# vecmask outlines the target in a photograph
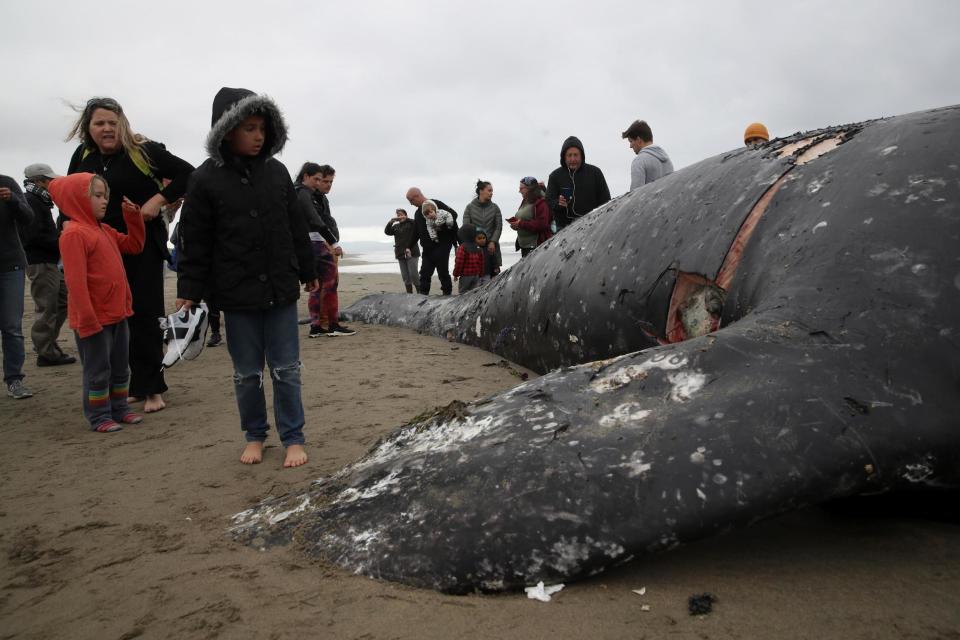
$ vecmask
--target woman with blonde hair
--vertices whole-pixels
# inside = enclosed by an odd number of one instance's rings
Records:
[[[131,401],[145,400],[144,413],[160,411],[165,405],[162,395],[167,389],[162,373],[163,335],[157,319],[166,315],[163,292],[163,264],[169,256],[167,248],[167,229],[161,215],[161,209],[184,195],[193,166],[167,151],[164,145],[133,132],[121,105],[112,98],[94,97],[78,110],[79,116],[66,139],[78,138],[80,142],[70,161],[68,173],[89,172],[102,176],[109,185],[109,200],[104,222],[123,234],[128,231],[120,207],[126,199],[139,206],[146,228],[146,235],[142,254],[122,256],[126,275],[133,297],[133,316],[129,318],[130,340],[129,356],[131,372],[129,391]]]

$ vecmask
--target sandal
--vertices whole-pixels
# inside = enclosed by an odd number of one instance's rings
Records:
[[[119,420],[120,423],[127,424],[140,424],[143,420],[143,416],[134,412],[130,412],[123,415]]]
[[[94,427],[93,430],[100,433],[109,433],[118,431],[123,429],[121,425],[112,420],[107,420]]]

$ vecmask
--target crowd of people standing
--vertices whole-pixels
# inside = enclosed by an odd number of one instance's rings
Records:
[[[234,368],[234,388],[245,445],[240,461],[250,465],[261,461],[269,426],[263,384],[265,362],[270,370],[274,394],[273,419],[285,450],[284,467],[305,464],[297,306],[301,285],[309,295],[309,337],[354,335],[354,331],[339,324],[338,264],[343,252],[328,198],[336,175],[333,167],[306,161],[293,181],[286,167],[274,158],[287,142],[287,127],[279,108],[268,98],[245,89],[223,88],[214,96],[210,131],[206,141],[207,160],[197,169],[159,143],[134,132],[120,104],[110,98],[92,98],[81,109],[67,139],[79,140],[64,178],[41,162],[26,167],[23,193],[15,180],[0,174],[0,317],[4,380],[9,397],[23,399],[34,395],[23,382],[24,342],[21,328],[27,277],[36,311],[31,337],[39,366],[71,365],[77,361],[56,343],[63,323],[68,319],[82,364],[82,412],[92,431],[110,433],[144,420],[130,406],[142,401],[145,414],[165,409],[164,333],[158,320],[165,316],[164,263],[176,264],[178,312],[190,315],[204,300],[217,320],[210,346],[220,344],[219,317],[222,312],[229,331],[227,346]],[[480,179],[460,221],[453,208],[413,186],[405,193],[414,215],[399,207],[383,231],[393,238],[405,291],[429,296],[433,274],[439,278],[442,295],[451,295],[455,277],[463,294],[488,282],[501,272],[503,224],[516,231],[515,249],[525,256],[563,229],[611,199],[602,170],[587,163],[582,142],[571,136],[562,144],[560,166],[550,174],[546,185],[529,175],[519,181],[520,205],[508,219],[493,200],[493,184]],[[631,190],[673,172],[672,163],[644,121],[635,121],[622,135],[636,154],[631,169]],[[173,259],[168,249],[168,224],[182,203]],[[746,145],[770,138],[764,126],[754,122],[745,132]],[[456,246],[452,279],[448,259]],[[54,223],[53,204],[62,214]]]

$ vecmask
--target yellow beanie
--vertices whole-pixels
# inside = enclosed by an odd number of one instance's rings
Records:
[[[756,122],[748,125],[744,133],[744,143],[753,138],[761,138],[765,141],[769,141],[769,134],[767,128],[762,123]]]

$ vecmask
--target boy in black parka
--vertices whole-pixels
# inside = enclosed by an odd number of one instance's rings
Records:
[[[288,132],[280,110],[270,99],[245,89],[222,88],[214,98],[212,126],[205,146],[210,157],[192,174],[179,226],[181,252],[178,257],[178,309],[205,299],[223,312],[230,336],[227,346],[235,369],[234,383],[241,424],[247,443],[240,461],[246,464],[259,464],[269,428],[263,388],[263,367],[265,359],[273,380],[275,422],[285,453],[284,467],[297,467],[308,461],[304,446],[297,312],[301,281],[309,292],[318,287],[306,222],[286,167],[272,156],[283,148]]]

